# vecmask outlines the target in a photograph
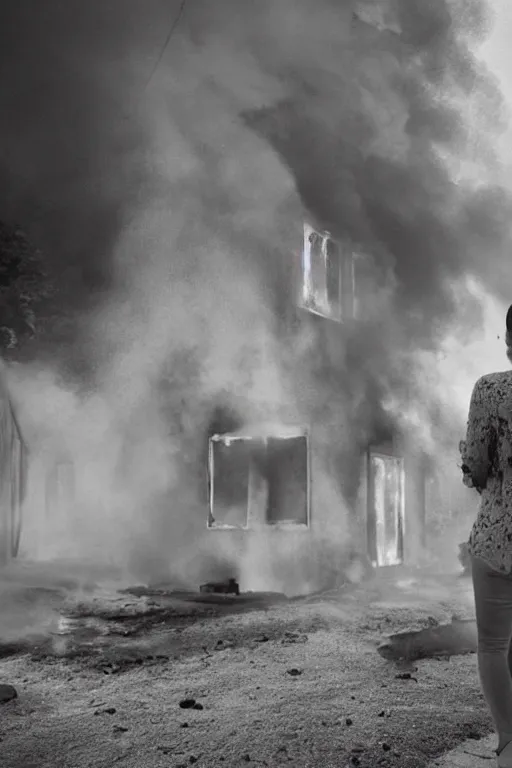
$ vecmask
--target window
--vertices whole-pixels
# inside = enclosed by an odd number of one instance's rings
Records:
[[[265,436],[252,436],[216,435],[210,438],[209,453],[209,480],[210,504],[208,527],[220,529],[253,528],[263,525],[303,527],[307,528],[309,524],[309,451],[307,434],[292,434]]]
[[[208,527],[213,528],[242,528],[247,527],[249,492],[249,474],[252,446],[249,439],[227,436],[214,435],[210,440],[209,451],[209,485],[210,507]]]
[[[302,265],[302,282],[301,305],[306,309],[314,313],[333,320],[342,321],[354,317],[355,299],[355,282],[354,255],[337,242],[327,233],[320,233],[305,223]]]
[[[368,527],[368,546],[370,558],[374,566],[385,566],[398,565],[403,562],[404,507],[404,494],[405,480],[403,459],[370,450],[369,459]]]
[[[308,446],[306,436],[288,438],[268,438],[266,444],[266,478],[268,486],[268,494],[266,510],[266,523],[273,525],[285,525],[308,524]]]

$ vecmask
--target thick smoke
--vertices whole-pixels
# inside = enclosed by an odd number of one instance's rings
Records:
[[[2,89],[8,100],[0,118],[1,207],[9,218],[21,219],[62,270],[62,285],[68,306],[94,306],[94,314],[75,341],[78,359],[86,352],[92,397],[67,392],[49,375],[21,369],[15,373],[20,412],[28,426],[36,424],[39,453],[68,452],[79,467],[78,500],[63,529],[53,532],[61,548],[127,562],[141,576],[165,575],[169,567],[185,576],[208,575],[211,540],[204,538],[204,500],[197,488],[212,410],[230,408],[246,423],[316,420],[316,504],[327,510],[320,538],[333,541],[339,559],[351,534],[350,516],[339,515],[340,506],[354,506],[357,489],[353,450],[395,424],[405,396],[423,431],[441,421],[438,398],[430,391],[425,409],[419,407],[427,387],[410,355],[435,354],[446,332],[458,327],[461,317],[478,318],[479,302],[462,287],[470,273],[492,293],[506,299],[505,246],[511,200],[504,190],[454,180],[454,163],[461,158],[493,168],[492,141],[482,138],[504,122],[496,84],[471,52],[489,21],[482,3],[398,0],[394,3],[289,0],[252,2],[189,0],[153,79],[146,83],[180,3],[35,3],[13,3],[2,24]],[[291,334],[279,325],[279,311],[292,294],[289,258],[298,252],[304,214],[371,257],[380,284],[347,345],[332,334]],[[246,584],[270,586],[258,577],[272,568],[273,543],[263,536],[246,562]],[[304,588],[319,580],[304,569]],[[286,583],[284,575],[275,573],[270,585]]]
[[[503,126],[502,103],[496,83],[471,53],[468,44],[486,20],[483,5],[474,3],[470,9],[440,0],[429,4],[403,1],[395,3],[399,35],[361,23],[360,18],[372,19],[371,13],[353,15],[352,35],[341,56],[329,56],[330,46],[326,44],[318,61],[300,77],[295,91],[279,104],[251,112],[247,120],[275,146],[297,180],[298,189],[306,205],[327,228],[343,238],[348,238],[392,267],[397,281],[400,319],[422,345],[429,337],[435,342],[454,312],[452,282],[469,272],[507,300],[511,281],[503,282],[510,199],[506,190],[487,187],[476,190],[455,182],[445,155],[474,161],[476,154],[487,158],[496,130]],[[468,100],[477,119],[470,125],[461,107],[462,100]]]

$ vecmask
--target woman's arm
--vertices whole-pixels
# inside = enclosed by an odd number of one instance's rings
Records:
[[[494,443],[494,430],[491,420],[490,406],[488,396],[489,382],[481,378],[474,387],[471,398],[468,417],[466,438],[462,453],[463,473],[471,478],[473,486],[478,490],[485,489],[492,467],[492,459],[490,452]]]

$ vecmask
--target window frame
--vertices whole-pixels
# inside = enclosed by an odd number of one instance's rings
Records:
[[[301,252],[301,266],[300,289],[298,299],[299,306],[305,311],[333,322],[343,323],[356,318],[356,285],[355,264],[358,254],[343,247],[342,243],[333,237],[329,231],[318,229],[307,222],[303,222],[303,232]],[[321,249],[324,256],[323,268],[325,279],[325,302],[329,307],[329,312],[323,311],[311,301],[314,295],[314,287],[311,283],[312,268],[311,263],[311,250],[310,237],[315,234],[322,239]],[[339,255],[338,280],[338,305],[335,311],[333,306],[328,297],[327,276],[328,272],[327,257],[327,250],[329,241],[335,246]],[[309,259],[309,265],[305,262]]]
[[[381,449],[369,447],[367,451],[367,508],[366,512],[367,526],[367,552],[373,568],[377,568],[402,566],[405,562],[405,546],[406,518],[405,514],[406,476],[405,457],[394,452],[387,452]],[[377,516],[375,506],[375,492],[372,463],[373,457],[385,461],[392,460],[399,463],[400,467],[399,479],[400,483],[400,505],[398,517],[398,545],[399,557],[397,562],[391,564],[378,562],[377,533],[376,529],[377,523]],[[368,525],[372,518],[372,528]],[[370,532],[373,538],[370,540]]]
[[[216,434],[209,437],[208,448],[208,507],[207,526],[208,530],[238,531],[249,530],[249,494],[250,490],[248,486],[245,521],[245,525],[236,525],[219,523],[215,523],[214,510],[215,486],[214,451],[214,443],[223,443],[229,447],[230,442],[252,440],[252,437],[246,436],[238,436],[227,433],[228,434]]]
[[[234,531],[269,530],[298,531],[309,531],[311,527],[311,502],[312,498],[311,483],[311,459],[310,436],[309,431],[304,428],[298,428],[291,433],[282,435],[268,432],[263,435],[247,434],[243,435],[226,433],[209,436],[208,451],[208,506],[207,527],[208,531]],[[306,522],[281,521],[269,522],[265,513],[265,521],[258,525],[251,522],[250,507],[250,498],[251,488],[249,475],[246,515],[246,521],[244,525],[218,524],[214,522],[215,490],[214,443],[221,442],[228,444],[235,441],[263,441],[266,447],[269,439],[304,439],[306,443]]]

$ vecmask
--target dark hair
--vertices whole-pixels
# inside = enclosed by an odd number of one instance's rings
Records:
[[[508,310],[506,317],[506,334],[505,338],[507,349],[506,353],[508,358],[511,363],[512,361],[512,304]]]

